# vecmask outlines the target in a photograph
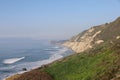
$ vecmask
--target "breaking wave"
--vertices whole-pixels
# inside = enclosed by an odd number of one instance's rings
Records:
[[[12,58],[3,60],[3,63],[6,64],[12,64],[17,62],[25,58],[26,57],[21,57],[19,58]]]
[[[64,48],[54,53],[47,59],[33,62],[27,62],[20,64],[16,65],[16,68],[22,68],[20,67],[24,68],[24,67],[28,69],[29,70],[40,67],[40,66],[51,63],[52,62],[60,59],[64,57],[62,54],[63,54],[67,51],[69,50],[66,48]]]
[[[7,73],[2,77],[5,78],[7,74],[7,77],[17,73],[19,73],[17,74],[21,73],[25,72],[21,69],[23,68],[27,68],[27,71],[31,71],[29,70],[33,69],[43,66],[41,65],[45,65],[51,63],[64,57],[63,54],[67,52],[69,49],[64,47],[65,48],[59,49],[59,50],[54,52],[54,51],[50,53],[52,53],[50,57],[47,59],[42,60],[33,62],[24,62],[20,64],[17,64],[12,66],[12,65],[8,67],[4,67],[0,69],[1,70],[6,71],[10,71],[8,70],[12,71],[16,71],[15,72],[11,72]],[[26,57],[22,57],[20,58],[16,58],[6,59],[2,62],[5,64],[12,64],[21,60],[25,58]],[[58,48],[57,46],[56,48]]]

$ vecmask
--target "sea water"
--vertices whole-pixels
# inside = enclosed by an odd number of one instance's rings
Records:
[[[47,41],[34,40],[24,39],[19,40],[19,39],[16,40],[14,39],[10,40],[8,40],[4,41],[6,40],[1,41],[0,39],[0,80],[4,80],[3,79],[14,74],[23,72],[23,70],[25,67],[28,71],[32,69],[37,68],[43,65],[47,64],[64,57],[72,54],[73,53],[72,50],[69,49],[65,47],[58,45],[51,44]]]

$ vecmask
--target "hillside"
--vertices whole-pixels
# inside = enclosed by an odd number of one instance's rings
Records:
[[[63,45],[70,48],[76,52],[78,52],[76,53],[82,52],[95,46],[96,45],[100,44],[104,42],[112,42],[112,40],[120,38],[120,17],[118,18],[114,21],[110,23],[106,23],[102,25],[96,26],[93,27],[85,31],[84,31],[81,33],[73,37],[68,41],[66,41]]]
[[[64,58],[61,60],[59,60],[47,65],[45,65],[37,69],[33,70],[29,72],[23,73],[24,74],[14,76],[6,80],[120,80],[120,18],[119,18],[114,21],[110,23],[106,23],[106,24],[93,27],[92,28],[81,33],[75,36],[68,41],[65,42],[64,45],[72,49],[78,53],[79,54],[74,54],[65,58]]]

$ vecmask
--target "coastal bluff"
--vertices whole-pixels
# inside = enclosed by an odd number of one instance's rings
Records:
[[[115,20],[115,21],[108,23],[103,24],[98,26],[94,26],[89,29],[82,32],[77,35],[74,36],[69,40],[63,43],[63,45],[69,48],[70,48],[77,53],[79,53],[85,51],[85,50],[93,48],[95,46],[105,42],[111,42],[111,44],[113,40],[118,39],[120,38],[120,17]]]

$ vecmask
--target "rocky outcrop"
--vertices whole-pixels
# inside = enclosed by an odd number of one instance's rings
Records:
[[[108,43],[111,39],[111,41],[115,39],[119,39],[120,38],[119,34],[120,36],[120,18],[119,18],[113,22],[104,24],[103,25],[95,26],[85,31],[84,31],[81,33],[75,36],[74,36],[69,40],[62,44],[65,46],[70,48],[74,51],[78,53],[82,52],[93,47],[94,46],[102,43],[108,41]]]

